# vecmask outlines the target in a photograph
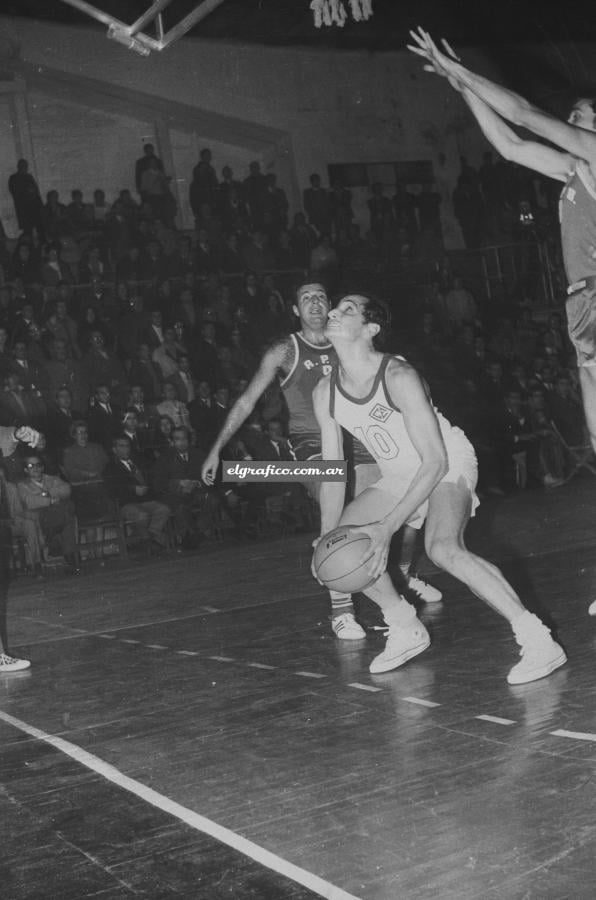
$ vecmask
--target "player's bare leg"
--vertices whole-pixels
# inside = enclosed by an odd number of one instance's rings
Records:
[[[366,596],[379,606],[389,630],[385,650],[370,663],[370,672],[379,673],[391,670],[400,666],[427,648],[430,643],[430,638],[426,629],[417,617],[415,608],[398,593],[389,575],[386,571],[370,586],[363,591]],[[396,501],[391,495],[373,488],[368,488],[346,507],[340,520],[340,524],[366,524],[384,517],[394,508]]]
[[[591,366],[580,366],[578,370],[586,422],[591,443],[594,450],[596,453],[596,365]]]
[[[478,597],[507,619],[511,625],[515,638],[521,649],[522,660],[509,672],[508,679],[509,683],[525,683],[548,675],[566,661],[565,652],[552,638],[548,629],[538,617],[526,610],[517,594],[495,565],[467,550],[464,541],[464,530],[469,518],[471,509],[471,493],[464,480],[456,484],[443,482],[434,489],[429,501],[429,511],[426,524],[426,548],[430,559],[465,584]]]

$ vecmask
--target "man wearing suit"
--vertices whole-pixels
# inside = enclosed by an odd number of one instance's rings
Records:
[[[163,502],[167,504],[173,512],[177,534],[182,538],[183,546],[189,549],[195,547],[201,535],[209,535],[212,529],[213,519],[221,505],[217,492],[205,486],[201,478],[201,469],[205,457],[203,452],[190,446],[188,428],[178,426],[172,433],[173,446],[160,457],[155,467],[154,482],[157,494]]]
[[[132,385],[137,385],[141,387],[143,392],[145,402],[152,404],[158,402],[161,397],[161,384],[163,380],[163,376],[159,365],[152,360],[149,346],[145,342],[138,345],[137,355],[137,359],[132,363],[129,375],[129,383]]]
[[[168,380],[176,389],[178,399],[188,407],[195,399],[196,395],[196,391],[194,379],[190,366],[190,361],[188,355],[183,355],[178,358],[179,371],[168,378]]]
[[[129,438],[121,434],[112,440],[112,457],[104,471],[104,479],[110,493],[120,504],[123,521],[134,525],[141,538],[150,538],[160,549],[168,546],[165,530],[170,514],[170,508],[163,503],[152,499],[145,475],[131,458],[131,446]]]
[[[205,452],[211,447],[218,430],[218,418],[216,413],[215,404],[209,382],[202,380],[197,385],[196,397],[188,406],[190,422],[198,446]]]
[[[72,409],[72,395],[68,388],[64,387],[57,391],[54,402],[48,410],[47,441],[47,449],[53,457],[54,462],[58,463],[61,459],[64,449],[70,445],[72,438],[71,430],[74,422],[78,421],[83,418],[82,414]]]
[[[109,452],[111,448],[113,439],[121,430],[121,423],[120,410],[112,404],[110,390],[106,384],[99,384],[95,392],[93,405],[89,412],[88,418],[89,436],[92,441],[100,444]]]

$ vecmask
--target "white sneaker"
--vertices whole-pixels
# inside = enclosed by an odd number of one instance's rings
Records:
[[[592,616],[596,616],[596,600],[594,601],[593,601],[588,610],[588,614]]]
[[[407,583],[407,587],[421,600],[428,603],[434,603],[442,600],[442,594],[439,590],[415,576],[408,576]]]
[[[15,658],[4,653],[0,653],[0,674],[25,670],[30,668],[31,664],[30,660]]]
[[[339,639],[344,640],[360,640],[365,638],[366,634],[363,628],[357,623],[353,614],[348,612],[332,618],[331,623],[332,630]]]
[[[404,628],[393,626],[389,628],[387,641],[383,652],[374,658],[370,664],[369,671],[374,674],[389,671],[398,667],[425,650],[430,644],[430,636],[423,624],[416,618],[411,626]]]
[[[520,651],[521,659],[508,673],[507,682],[512,685],[528,683],[545,677],[563,665],[568,660],[562,647],[549,637],[548,639],[543,639],[530,642],[523,646]]]

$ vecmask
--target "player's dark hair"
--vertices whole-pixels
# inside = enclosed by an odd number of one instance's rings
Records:
[[[379,325],[380,330],[373,338],[373,345],[376,350],[382,350],[386,339],[391,327],[391,312],[386,302],[372,294],[368,293],[364,294],[357,294],[366,302],[362,311],[364,322],[371,323]]]
[[[320,284],[326,291],[327,289],[324,280],[317,274],[313,274],[307,273],[305,276],[295,281],[292,285],[292,302],[297,303],[299,293],[305,285]]]

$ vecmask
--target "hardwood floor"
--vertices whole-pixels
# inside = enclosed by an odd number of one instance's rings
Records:
[[[371,676],[367,666],[385,639],[373,630],[363,642],[339,642],[330,634],[326,594],[309,576],[310,535],[221,546],[181,557],[86,565],[80,578],[17,579],[12,589],[9,619],[12,649],[32,658],[32,671],[0,678],[0,894],[4,900],[151,898],[294,900],[319,896],[373,900],[593,900],[596,877],[596,676],[596,622],[586,612],[596,593],[596,479],[583,475],[554,492],[528,492],[483,505],[469,529],[469,546],[501,565],[529,606],[549,620],[568,653],[570,663],[545,680],[512,688],[504,680],[518,653],[507,625],[454,580],[425,563],[421,572],[444,591],[444,602],[420,608],[433,640],[430,649],[396,672]],[[363,602],[360,617],[371,626],[378,620],[372,606]]]

